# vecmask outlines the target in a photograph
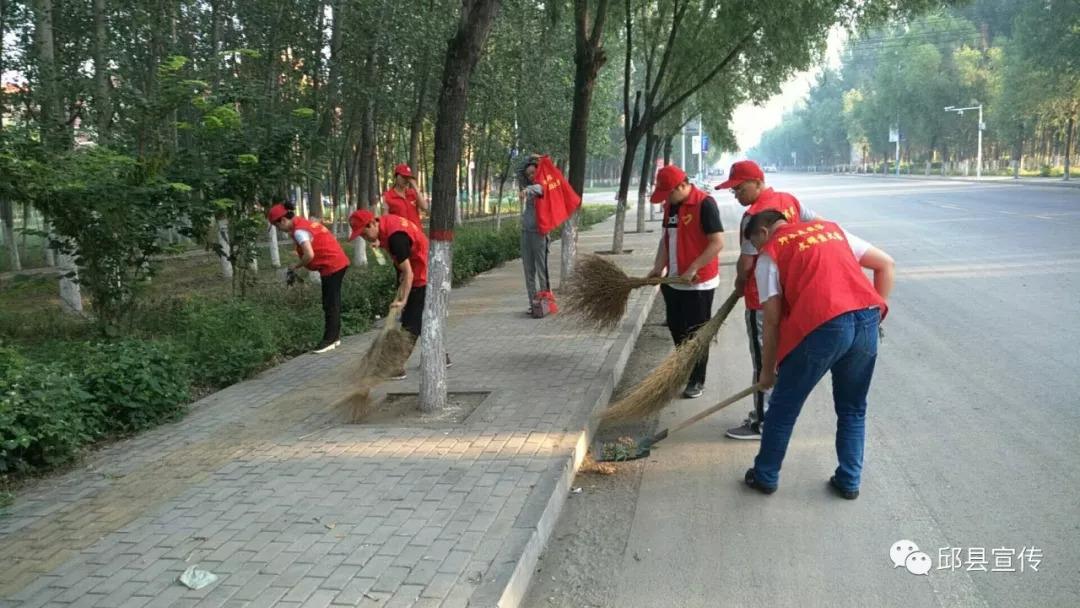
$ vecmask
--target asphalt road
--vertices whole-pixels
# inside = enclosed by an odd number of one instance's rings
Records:
[[[853,606],[1006,606],[1075,607],[1080,601],[1080,188],[769,174],[770,185],[793,193],[807,206],[889,252],[898,262],[898,276],[869,403],[866,460],[861,498],[846,502],[827,493],[825,483],[835,467],[833,415],[829,382],[823,380],[803,409],[784,465],[779,492],[766,497],[743,488],[740,480],[756,453],[757,443],[725,439],[724,429],[739,424],[750,406],[746,400],[666,440],[646,463],[621,564],[609,564],[619,579],[611,606]],[[749,358],[740,308],[713,347],[706,398],[675,403],[661,415],[661,425],[681,420],[749,384]],[[930,557],[933,569],[924,577],[892,566],[890,546],[901,539],[912,541]],[[720,196],[726,223],[740,213],[726,194]],[[721,261],[733,262],[737,241],[731,232]],[[735,269],[727,265],[717,301],[722,300]],[[959,568],[950,567],[954,548],[959,549]]]

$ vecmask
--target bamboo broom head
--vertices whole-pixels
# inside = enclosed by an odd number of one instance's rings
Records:
[[[413,349],[414,337],[400,327],[400,316],[399,311],[395,309],[387,315],[383,328],[372,342],[364,356],[360,359],[351,376],[362,381],[370,378],[384,380],[402,369]]]
[[[734,291],[727,299],[709,321],[700,327],[691,339],[679,346],[623,398],[604,411],[601,417],[605,422],[642,419],[659,411],[668,405],[688,381],[694,365],[708,352],[711,342],[733,309],[741,295],[741,291]]]
[[[682,281],[675,279],[630,277],[615,263],[601,256],[590,254],[578,256],[572,273],[562,285],[561,294],[564,310],[581,321],[585,325],[601,330],[607,330],[616,327],[625,313],[629,297],[632,290],[640,287]]]

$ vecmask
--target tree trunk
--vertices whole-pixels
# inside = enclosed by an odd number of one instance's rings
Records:
[[[575,81],[570,122],[568,179],[570,185],[578,194],[583,196],[588,153],[588,125],[595,82],[599,71],[606,62],[606,56],[602,46],[602,35],[608,11],[608,0],[598,0],[591,28],[590,23],[589,0],[574,0],[575,22]],[[579,215],[576,211],[562,226],[560,286],[572,272],[577,248]]]
[[[361,128],[360,149],[358,153],[358,167],[357,171],[358,185],[357,190],[359,199],[357,208],[364,209],[368,208],[374,203],[370,193],[375,189],[372,184],[373,174],[372,164],[374,145],[373,100],[369,97],[364,102],[363,124]]]
[[[447,400],[444,333],[451,283],[453,225],[456,203],[456,168],[461,160],[461,144],[467,106],[469,81],[491,28],[493,18],[499,7],[499,0],[463,0],[457,30],[447,49],[435,129],[435,157],[432,187],[430,268],[421,339],[422,369],[420,388],[420,406],[423,411],[431,412],[445,408]]]
[[[1073,115],[1068,118],[1066,142],[1064,150],[1064,170],[1063,181],[1070,181],[1071,162],[1071,158],[1073,142],[1075,115]]]
[[[53,24],[53,0],[34,0],[34,36],[36,45],[39,81],[35,96],[40,108],[41,141],[49,151],[57,151],[69,148],[67,140],[63,108],[55,62],[55,46]]]
[[[270,226],[269,231],[269,239],[270,243],[269,247],[270,259],[272,268],[280,268],[281,266],[279,241],[278,238],[278,229],[274,226]]]
[[[107,142],[109,138],[109,130],[112,119],[111,98],[111,85],[106,53],[106,48],[108,39],[107,28],[107,11],[106,0],[94,0],[93,4],[94,26],[94,40],[93,44],[94,66],[94,89],[95,125],[99,144]]]
[[[3,237],[8,249],[9,257],[9,269],[13,271],[18,271],[22,270],[18,244],[14,231],[13,205],[11,201],[7,200],[0,200],[0,221],[3,225]]]
[[[623,249],[623,245],[628,194],[633,168],[633,163],[641,137],[636,133],[631,133],[626,142],[616,198],[617,206],[615,217],[615,226],[612,245],[612,254],[620,254]]]
[[[81,291],[78,281],[78,271],[73,256],[68,253],[58,253],[57,258],[57,265],[61,275],[59,283],[59,290],[62,307],[65,312],[81,315],[83,311],[83,304],[81,296]]]
[[[638,233],[645,233],[646,200],[652,168],[654,152],[657,142],[657,138],[651,130],[646,137],[646,141],[644,153],[642,158],[641,171],[639,180],[636,229]]]
[[[420,140],[423,128],[423,120],[425,111],[429,74],[429,67],[428,60],[425,54],[423,66],[419,72],[419,78],[417,84],[416,106],[410,122],[409,131],[409,139],[408,162],[413,171],[419,173],[420,165]]]
[[[230,243],[228,234],[229,228],[229,224],[227,219],[223,218],[217,221],[217,233],[218,243],[221,249],[219,255],[223,278],[231,281],[234,275],[233,266],[230,259],[231,253]]]

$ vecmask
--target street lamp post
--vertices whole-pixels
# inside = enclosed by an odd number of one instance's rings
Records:
[[[964,110],[978,110],[978,139],[977,162],[977,179],[981,179],[982,151],[982,133],[985,127],[983,120],[983,105],[981,104],[976,106],[963,108],[957,108],[953,106],[948,106],[943,109],[948,112],[956,112],[962,117]]]

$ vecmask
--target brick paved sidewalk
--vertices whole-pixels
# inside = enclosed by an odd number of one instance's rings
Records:
[[[455,365],[449,372],[450,391],[490,393],[461,424],[437,420],[348,425],[341,402],[352,392],[348,368],[367,347],[371,335],[352,337],[330,355],[304,355],[196,403],[185,419],[103,449],[74,471],[43,481],[22,493],[0,520],[0,605],[5,606],[468,606],[514,605],[525,590],[534,563],[557,516],[586,443],[590,413],[607,402],[656,292],[639,289],[620,328],[604,335],[582,330],[560,316],[535,321],[527,317],[521,266],[515,260],[453,292],[448,339]],[[618,258],[623,267],[642,273],[650,264],[658,233],[627,235],[626,246],[635,250]],[[207,588],[193,592],[175,581],[188,565],[197,565],[221,577]],[[581,250],[609,249],[613,219],[581,235]],[[407,381],[382,385],[386,391],[416,392],[416,355]],[[553,280],[557,280],[558,244],[552,246]]]

